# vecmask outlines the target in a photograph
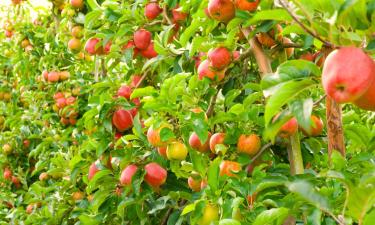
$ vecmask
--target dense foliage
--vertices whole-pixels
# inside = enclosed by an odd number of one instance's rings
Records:
[[[202,225],[273,224],[358,224],[369,225],[375,222],[375,112],[375,104],[359,102],[360,96],[371,95],[371,76],[375,74],[371,67],[375,53],[375,2],[371,0],[297,0],[289,1],[255,0],[161,0],[157,1],[137,0],[53,0],[48,8],[34,8],[38,13],[37,19],[31,16],[32,4],[26,0],[14,1],[1,9],[3,29],[0,39],[0,146],[0,224],[198,224]],[[348,66],[354,77],[346,80],[354,84],[363,77],[362,92],[342,103],[342,122],[346,151],[328,151],[328,142],[332,141],[326,128],[332,121],[326,118],[326,91],[330,96],[329,82],[321,83],[323,63],[330,52],[343,46],[356,46],[359,50],[348,50],[351,60],[362,61]]]

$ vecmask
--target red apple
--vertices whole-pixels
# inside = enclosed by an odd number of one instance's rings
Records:
[[[3,174],[4,179],[7,180],[11,180],[12,178],[12,172],[9,168],[5,168]]]
[[[145,6],[145,10],[144,13],[147,19],[152,20],[153,20],[161,14],[163,10],[161,8],[158,3],[152,2],[150,3],[149,3]]]
[[[364,94],[370,87],[370,86],[375,79],[375,65],[372,59],[360,49],[355,47],[343,47],[330,53],[325,62],[323,67],[322,78],[323,86],[327,95],[337,102],[342,103],[350,102],[354,101]]]
[[[166,154],[167,150],[167,147],[165,146],[161,146],[163,147],[158,147],[157,150],[160,155],[165,158],[167,158],[167,152]]]
[[[154,128],[150,126],[147,132],[147,138],[150,144],[155,147],[159,147],[166,146],[167,144],[167,143],[162,141],[160,135],[161,130],[167,126],[162,126],[154,130]]]
[[[182,12],[180,6],[178,5],[176,5],[176,7],[172,9],[172,13],[173,21],[177,23],[182,22],[184,22],[186,19],[188,15],[187,13]]]
[[[219,175],[222,176],[226,175],[231,177],[235,177],[237,175],[234,173],[238,173],[241,169],[241,165],[237,162],[224,160],[224,161],[221,162],[220,166],[220,170]]]
[[[167,178],[167,171],[162,167],[158,164],[153,162],[148,164],[144,167],[144,168],[146,172],[144,179],[150,186],[154,187],[158,187],[163,184],[164,184]]]
[[[130,86],[133,88],[137,88],[135,87],[139,86],[140,81],[141,83],[142,76],[139,75],[135,75],[131,77],[131,82]]]
[[[90,180],[94,177],[96,173],[100,171],[96,164],[98,162],[94,162],[90,165],[88,175],[88,180]]]
[[[118,131],[122,132],[132,127],[133,125],[133,118],[132,114],[130,110],[118,109],[120,110],[115,111],[112,118],[112,124],[116,127]]]
[[[136,165],[132,164],[130,165],[128,165],[122,172],[120,178],[120,184],[123,185],[131,185],[132,183],[132,179],[135,173],[137,172],[138,168]]]
[[[248,11],[255,11],[257,8],[260,1],[261,0],[252,0],[254,1],[248,0],[235,0],[235,4],[236,8],[241,10]]]
[[[201,189],[201,185],[202,179],[198,179],[191,176],[188,179],[188,184],[189,188],[195,192],[199,192]]]
[[[208,12],[211,18],[223,22],[228,22],[235,17],[235,7],[232,1],[233,0],[210,0],[208,4]]]
[[[91,38],[87,40],[85,47],[86,52],[90,55],[94,55],[98,53],[98,52],[102,52],[103,51],[101,46],[98,46],[98,43],[100,43],[100,39],[98,38]]]
[[[309,131],[304,129],[301,127],[302,132],[307,136],[318,136],[322,134],[324,125],[322,120],[318,117],[314,115],[311,115],[311,119],[312,125],[311,123],[310,129]]]
[[[356,100],[355,99],[354,104],[360,108],[365,109],[363,110],[375,111],[375,80],[374,80],[368,90],[360,97]]]
[[[127,85],[124,85],[120,87],[117,93],[117,95],[125,98],[129,100],[132,93],[132,89],[131,87]]]
[[[66,100],[63,96],[62,98],[58,98],[56,101],[56,106],[60,109],[64,108],[67,104]]]
[[[158,54],[155,50],[154,48],[154,44],[155,43],[151,42],[146,49],[141,51],[141,55],[146,58],[149,59],[153,58],[158,56]]]
[[[225,75],[225,70],[219,71],[214,71],[210,68],[210,64],[209,60],[205,60],[201,62],[198,68],[198,77],[201,81],[204,77],[210,78],[209,79],[213,80],[217,79],[219,81],[223,79]]]
[[[223,47],[219,47],[211,50],[208,52],[208,58],[210,62],[210,66],[214,68],[214,70],[222,70],[228,66],[231,63],[232,59],[232,54],[227,48]]]
[[[205,152],[210,151],[210,142],[211,134],[209,131],[208,136],[208,137],[205,143],[202,143],[199,138],[197,134],[194,132],[193,132],[190,137],[189,140],[189,144],[192,148],[201,152]]]
[[[211,136],[210,141],[209,147],[210,145],[210,149],[213,153],[217,153],[216,152],[215,148],[217,144],[224,144],[225,137],[225,133],[215,133],[215,134]]]
[[[141,50],[146,50],[149,46],[151,42],[152,36],[151,32],[148,32],[150,31],[144,29],[140,29],[134,33],[134,43],[137,48]]]
[[[259,137],[255,134],[247,135],[242,134],[239,138],[237,144],[237,146],[238,152],[247,154],[253,156],[251,155],[255,155],[260,149],[261,145],[261,141]]]
[[[70,0],[70,4],[71,4],[73,8],[82,9],[84,6],[84,1],[82,0]]]

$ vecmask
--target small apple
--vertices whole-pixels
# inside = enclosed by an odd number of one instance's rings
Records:
[[[9,144],[4,144],[2,147],[3,152],[5,155],[9,155],[12,151],[13,150],[11,145]]]
[[[84,5],[84,1],[82,0],[70,0],[70,3],[73,8],[82,9],[83,9]]]
[[[324,128],[323,122],[320,118],[314,115],[311,115],[311,125],[309,131],[304,129],[301,126],[301,131],[307,136],[320,136],[323,131],[323,126]]]
[[[219,81],[223,79],[225,75],[225,69],[221,71],[213,71],[210,67],[210,62],[209,60],[205,60],[201,62],[198,68],[198,76],[199,80],[201,80],[205,77],[206,77],[212,80],[216,80],[217,79]]]
[[[53,82],[58,82],[60,78],[59,73],[55,71],[51,71],[50,73],[49,71],[48,78],[48,82],[55,83]]]
[[[12,172],[8,167],[4,169],[3,176],[5,180],[11,180],[12,178]]]
[[[182,12],[180,6],[178,5],[176,5],[175,8],[172,9],[172,13],[173,21],[176,23],[180,23],[185,21],[188,15],[187,13]]]
[[[177,142],[172,142],[168,144],[166,153],[169,160],[184,160],[187,156],[188,152],[187,148],[183,143],[179,142],[175,141]]]
[[[233,0],[210,0],[208,4],[208,12],[211,18],[212,18],[221,22],[228,22],[234,18],[235,16],[235,7],[232,1]]]
[[[67,105],[66,98],[62,97],[63,98],[58,98],[56,101],[56,105],[58,109],[62,109],[63,108]]]
[[[166,182],[167,176],[167,171],[162,167],[158,164],[154,162],[150,162],[152,163],[147,164],[144,168],[146,172],[144,179],[150,186],[154,187],[158,187]]]
[[[236,8],[242,10],[246,11],[250,11],[251,12],[256,10],[259,4],[260,0],[252,0],[254,1],[248,0],[234,0]]]
[[[238,162],[223,160],[220,165],[220,170],[219,175],[222,176],[226,175],[227,176],[233,177],[237,176],[236,173],[237,173],[241,170],[241,166]]]
[[[99,172],[99,169],[96,164],[98,162],[94,162],[90,165],[88,175],[88,180],[90,180],[94,177],[97,172]]]
[[[91,55],[94,55],[98,53],[99,52],[103,51],[101,46],[98,46],[99,42],[100,44],[100,39],[98,38],[91,38],[87,40],[85,47],[86,52]]]
[[[146,50],[149,46],[151,42],[152,36],[151,32],[148,32],[150,31],[143,29],[139,29],[141,30],[137,30],[134,34],[134,38],[133,36],[134,43],[137,48],[141,50]]]
[[[122,132],[131,128],[132,126],[133,128],[133,116],[130,110],[118,109],[120,110],[115,111],[112,118],[112,124],[116,127],[118,131]]]
[[[136,165],[132,164],[130,165],[128,165],[122,172],[120,178],[120,184],[123,185],[131,185],[132,183],[132,179],[135,173],[137,172],[138,168]]]
[[[168,127],[167,125],[163,125],[156,129],[152,128],[154,127],[149,127],[148,131],[147,132],[147,138],[150,144],[155,147],[159,147],[166,146],[167,144],[167,142],[162,141],[160,135],[161,130],[164,128]]]
[[[157,150],[159,154],[160,155],[165,158],[167,158],[167,152],[166,154],[167,150],[167,147],[163,146],[161,147],[157,147]]]
[[[211,134],[209,131],[208,136],[206,142],[204,143],[201,142],[198,136],[195,132],[193,132],[190,137],[189,140],[189,145],[194,149],[200,152],[205,152],[210,151],[210,142]]]
[[[201,185],[202,179],[198,179],[192,176],[191,175],[188,179],[188,185],[191,190],[195,192],[199,192],[201,189]]]
[[[293,117],[284,124],[283,124],[278,133],[278,137],[279,136],[283,138],[288,138],[296,133],[297,133],[298,129],[298,123],[295,117]],[[274,121],[276,121],[280,114],[277,114],[273,120]]]
[[[145,9],[144,13],[147,19],[149,20],[153,20],[161,14],[163,10],[162,9],[159,5],[159,4],[155,2],[150,2],[152,3],[148,3],[145,7]]]
[[[260,149],[261,145],[261,141],[259,137],[255,134],[247,135],[242,134],[239,138],[237,144],[237,146],[238,152],[247,154],[253,156],[251,155],[255,155]]]
[[[131,87],[127,85],[124,85],[120,87],[117,92],[117,95],[125,98],[129,100],[132,93],[132,89]]]
[[[44,181],[48,179],[49,177],[48,173],[44,172],[39,175],[39,179],[40,181]]]
[[[83,37],[83,28],[80,26],[74,26],[71,31],[71,35],[74,37],[79,39]]]
[[[69,40],[68,44],[68,48],[72,51],[79,51],[81,48],[81,43],[80,39],[73,37],[73,38]]]
[[[75,191],[77,192],[73,192],[72,195],[72,199],[75,201],[79,201],[83,199],[84,198],[84,194],[80,191]]]
[[[141,50],[140,52],[142,56],[148,59],[154,58],[158,56],[158,54],[155,50],[154,48],[154,44],[152,41],[145,50]]]
[[[208,52],[208,58],[210,62],[210,67],[214,68],[214,70],[219,71],[224,69],[231,63],[232,59],[232,54],[227,48],[223,47],[219,47],[214,49],[213,49]]]
[[[216,150],[215,149],[217,144],[224,144],[225,137],[225,133],[216,133],[212,135],[210,139],[210,144],[209,144],[211,152],[216,153]]]

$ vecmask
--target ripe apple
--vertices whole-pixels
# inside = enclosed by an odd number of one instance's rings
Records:
[[[21,184],[19,178],[18,178],[14,176],[12,176],[11,181],[15,186],[16,188],[20,188],[21,186]]]
[[[158,54],[155,50],[154,48],[154,44],[152,41],[145,50],[141,50],[141,52],[140,52],[142,56],[148,59],[150,59],[158,56]]]
[[[23,146],[26,148],[28,148],[30,145],[30,141],[27,139],[26,138],[23,142]]]
[[[199,138],[197,134],[194,132],[193,132],[190,137],[189,140],[189,145],[194,149],[200,152],[205,152],[210,151],[210,142],[211,134],[209,131],[208,136],[208,137],[205,143],[202,143]]]
[[[209,60],[205,60],[201,62],[198,68],[198,77],[201,81],[204,77],[210,78],[209,79],[213,80],[217,79],[219,81],[223,79],[225,75],[225,70],[219,71],[213,71],[210,67],[210,62]]]
[[[167,152],[166,154],[167,148],[166,146],[161,146],[163,147],[157,147],[157,150],[159,154],[160,155],[165,158],[167,158]]]
[[[150,3],[149,3],[145,6],[145,10],[144,13],[147,19],[149,20],[153,20],[161,14],[163,10],[162,9],[159,5],[158,3],[152,2]]]
[[[133,36],[134,43],[137,48],[141,50],[146,50],[149,46],[151,42],[152,36],[151,32],[142,28],[143,29],[137,30],[134,34],[134,38]]]
[[[205,52],[199,52],[198,55],[193,57],[193,58],[195,61],[195,68],[198,69],[198,68],[201,63],[203,57],[207,55],[206,54]]]
[[[300,56],[299,59],[305,60],[308,61],[314,62],[315,57],[314,54],[313,54],[309,52],[307,53],[306,53]]]
[[[312,124],[311,124],[309,132],[301,127],[302,132],[307,136],[317,136],[321,135],[321,134],[323,130],[324,124],[323,126],[323,121],[318,117],[314,115],[311,115],[311,120]]]
[[[73,38],[69,40],[68,44],[68,48],[72,51],[79,51],[81,48],[81,41],[77,38],[73,37]]]
[[[3,152],[5,155],[9,155],[12,151],[13,150],[11,145],[9,144],[4,144],[2,147]]]
[[[232,0],[210,0],[208,4],[208,10],[210,17],[221,22],[228,22],[235,17],[235,8],[233,3]]]
[[[125,98],[129,100],[132,93],[132,89],[131,87],[127,85],[122,85],[124,86],[121,86],[117,92],[117,95]]]
[[[217,144],[224,144],[225,137],[225,133],[216,133],[212,135],[210,139],[210,144],[209,142],[210,149],[213,153],[217,153],[216,152],[215,148]]]
[[[82,0],[70,0],[70,4],[71,4],[73,8],[82,9],[84,6],[84,1]]]
[[[241,165],[237,162],[224,160],[224,161],[221,162],[220,166],[220,170],[219,175],[222,176],[226,175],[232,177],[238,176],[234,173],[238,173],[241,169]]]
[[[60,72],[59,73],[59,80],[64,81],[70,78],[70,72],[66,71],[62,71]]]
[[[261,0],[252,0],[254,1],[248,0],[235,0],[235,4],[236,8],[241,10],[248,11],[255,11],[257,8],[260,1]]]
[[[188,15],[187,13],[182,12],[180,6],[178,5],[176,5],[175,8],[172,9],[172,13],[173,21],[176,23],[184,22],[186,19]]]
[[[198,221],[198,225],[209,225],[214,223],[214,222],[219,220],[219,210],[217,206],[212,204],[206,204],[206,205],[204,209],[203,214],[200,220]]]
[[[122,172],[120,178],[120,184],[123,185],[131,185],[132,183],[132,179],[135,173],[137,172],[138,168],[136,165],[132,164],[130,165],[128,165]]]
[[[353,47],[343,47],[330,53],[324,63],[322,75],[322,81],[325,92],[334,100],[339,103],[343,103],[355,101],[367,91],[372,83],[375,79],[375,65],[372,59],[359,48]]]
[[[159,187],[160,185],[164,184],[167,178],[167,171],[162,167],[158,164],[154,162],[147,164],[144,168],[146,172],[144,179],[150,186],[155,187]]]
[[[88,175],[88,180],[90,180],[94,177],[97,172],[99,172],[99,169],[96,164],[98,162],[94,162],[90,165]]]
[[[163,125],[155,130],[152,126],[150,127],[149,128],[147,132],[147,138],[150,144],[155,147],[159,147],[166,146],[167,144],[167,142],[165,142],[161,141],[160,133],[163,128],[167,127],[167,125]]]
[[[22,40],[21,45],[22,48],[25,48],[30,45],[30,41],[26,38],[27,39]]]
[[[374,80],[368,90],[360,97],[356,100],[355,99],[354,104],[360,108],[365,109],[363,110],[375,111],[375,80]]]
[[[48,179],[49,176],[48,173],[44,172],[39,175],[39,179],[40,181],[44,181]]]
[[[48,77],[48,82],[55,83],[53,82],[58,82],[60,77],[58,72],[54,71],[50,71],[52,72],[49,72]]]
[[[13,35],[13,31],[5,30],[5,35],[7,38],[11,38]]]
[[[48,78],[49,72],[45,70],[42,72],[43,79],[44,78],[47,82]]]
[[[260,149],[261,145],[261,141],[259,137],[255,134],[247,135],[242,134],[239,138],[237,144],[237,148],[240,153],[244,153],[250,155],[255,155]]]
[[[199,179],[192,176],[191,175],[188,179],[188,185],[191,190],[195,192],[199,192],[201,189],[201,185],[202,179]]]
[[[56,100],[56,106],[59,108],[57,109],[62,109],[63,108],[67,105],[66,98],[63,97]]]
[[[84,194],[80,191],[75,191],[77,192],[73,192],[72,195],[72,199],[75,201],[79,201],[83,199],[84,198]]]
[[[222,70],[228,66],[231,63],[232,59],[232,54],[227,48],[223,47],[220,47],[213,49],[208,52],[208,58],[210,62],[210,67],[213,67],[215,71],[219,70]]]
[[[100,43],[100,39],[98,38],[91,38],[87,40],[85,47],[86,52],[90,55],[94,55],[98,53],[99,52],[103,51],[101,46],[96,46]]]
[[[130,110],[118,109],[120,110],[115,111],[112,118],[112,124],[116,127],[118,131],[122,132],[132,127],[133,125],[133,118],[132,114]]]
[[[29,214],[31,214],[32,213],[34,208],[34,204],[30,204],[28,205],[27,205],[26,209],[26,213]]]
[[[133,49],[133,58],[136,58],[137,54],[138,55],[140,51],[138,48],[137,49],[133,40],[129,40],[126,45],[123,46],[122,49],[124,51],[127,49]]]
[[[66,104],[69,105],[73,105],[75,103],[76,99],[75,97],[71,96],[66,99]]]
[[[11,180],[12,178],[12,172],[8,167],[4,169],[3,176],[5,180]]]
[[[183,143],[179,142],[175,141],[177,142],[172,142],[168,144],[166,153],[169,160],[184,160],[187,156],[188,152],[187,148]]]
[[[293,117],[284,124],[283,125],[280,129],[278,133],[278,137],[279,136],[283,138],[287,138],[295,134],[298,130],[298,123],[295,117]],[[277,114],[273,120],[274,121],[276,121],[280,114]]]
[[[74,37],[79,39],[83,37],[83,28],[80,26],[74,26],[71,31],[71,35]]]

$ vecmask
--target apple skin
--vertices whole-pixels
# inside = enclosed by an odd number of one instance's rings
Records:
[[[55,83],[53,82],[58,82],[60,77],[58,72],[54,71],[50,72],[49,71],[48,78],[48,82]]]
[[[278,135],[283,138],[287,138],[297,133],[298,129],[298,122],[297,122],[296,118],[293,117],[282,126],[279,131]]]
[[[304,135],[312,137],[321,135],[322,134],[324,125],[322,119],[314,115],[311,115],[311,120],[312,124],[309,131],[306,130],[301,127],[301,131],[305,134]]]
[[[159,154],[160,155],[165,158],[167,158],[167,152],[166,154],[167,148],[168,147],[163,146],[162,147],[158,147],[157,150]]]
[[[62,71],[60,72],[59,73],[59,80],[64,81],[70,78],[70,74],[69,71]]]
[[[194,149],[200,152],[206,152],[210,151],[210,139],[212,135],[209,131],[208,136],[206,142],[204,143],[201,142],[198,136],[195,132],[193,132],[190,137],[189,140],[189,145]]]
[[[239,137],[237,145],[238,152],[247,154],[251,156],[252,156],[259,152],[261,145],[261,141],[259,137],[256,134],[246,135],[243,134]]]
[[[152,162],[148,164],[144,167],[146,173],[144,177],[145,182],[149,184],[150,186],[154,187],[158,187],[165,183],[167,178],[167,171],[162,167],[158,164],[154,162]]]
[[[7,180],[11,180],[12,178],[12,172],[9,168],[5,168],[3,174],[4,179]]]
[[[117,92],[117,95],[125,98],[129,100],[132,93],[132,89],[131,87],[127,85],[122,85],[124,86],[121,86]]]
[[[188,152],[187,148],[183,143],[179,142],[172,142],[168,144],[166,154],[168,159],[171,160],[184,160],[187,156]]]
[[[152,36],[151,32],[148,32],[150,31],[143,29],[139,29],[141,30],[137,30],[134,34],[134,38],[133,36],[134,43],[137,48],[141,50],[146,50],[149,46],[151,42]]]
[[[222,176],[226,175],[227,176],[234,177],[238,175],[234,174],[240,171],[241,169],[241,165],[237,162],[225,160],[221,162],[220,166],[220,170],[219,175]],[[234,173],[232,172],[236,172]]]
[[[208,58],[210,62],[210,67],[214,68],[214,70],[222,70],[228,66],[231,63],[232,59],[232,54],[227,48],[223,47],[219,47],[211,50],[208,52]]]
[[[126,45],[123,46],[122,49],[124,51],[127,49],[131,49],[132,47],[133,51],[133,58],[136,58],[138,55],[140,51],[138,48],[137,49],[133,40],[129,40]]]
[[[60,109],[64,108],[67,104],[66,99],[67,98],[61,97],[63,98],[58,98],[56,101],[56,106]]]
[[[79,51],[81,48],[81,41],[78,39],[74,37],[73,38],[69,40],[68,44],[68,48],[73,51]]]
[[[212,18],[221,22],[228,22],[234,18],[235,16],[235,8],[233,2],[230,0],[210,0],[208,4],[208,12],[211,18]]]
[[[215,146],[218,144],[224,144],[225,137],[225,133],[216,133],[212,135],[210,139],[210,143],[209,144],[211,152],[215,153],[216,155]]]
[[[322,77],[322,81],[325,93],[338,103],[345,103],[355,101],[367,91],[372,83],[375,79],[375,65],[372,59],[360,49],[355,47],[343,47],[330,53],[326,59],[323,68]]]
[[[143,57],[149,59],[154,58],[158,56],[158,54],[155,50],[154,48],[154,44],[152,41],[145,50],[141,50],[141,52],[140,52]]]
[[[15,186],[16,188],[20,188],[21,186],[21,184],[19,178],[18,178],[14,176],[12,176],[11,181]]]
[[[247,0],[235,0],[235,4],[236,8],[242,10],[246,11],[250,11],[251,12],[256,10],[259,4],[260,0],[256,0],[252,2],[250,2]]]
[[[371,111],[375,111],[375,80],[374,80],[368,90],[360,97],[356,100],[354,102],[355,105],[360,108],[366,110]]]
[[[71,4],[73,8],[82,9],[84,6],[84,1],[82,0],[70,0],[70,4]]]
[[[39,175],[39,179],[40,181],[44,181],[48,179],[49,176],[48,173],[44,172]]]
[[[79,39],[83,37],[83,28],[80,26],[74,26],[71,31],[71,35],[74,37]]]
[[[87,40],[85,47],[86,52],[90,55],[94,55],[101,51],[102,51],[102,47],[97,46],[100,41],[100,39],[98,38],[91,38]]]
[[[191,190],[195,192],[199,192],[201,189],[201,184],[202,180],[200,179],[196,179],[191,176],[189,177],[188,178],[188,185]]]
[[[201,62],[198,68],[198,76],[199,80],[201,80],[205,77],[209,78],[209,79],[213,80],[217,79],[219,81],[223,79],[225,75],[225,70],[219,71],[213,71],[210,67],[210,62],[209,60],[205,60]]]
[[[306,53],[300,56],[299,59],[305,60],[308,61],[314,62],[315,58],[314,54],[307,52],[309,53]]]
[[[163,128],[167,126],[162,126],[156,129],[153,129],[153,127],[150,127],[147,132],[147,138],[150,144],[155,147],[162,147],[167,145],[167,142],[165,142],[161,141],[160,133]]]
[[[176,5],[176,7],[172,9],[172,13],[173,21],[176,23],[184,22],[186,19],[188,15],[189,14],[182,12],[179,8],[181,7],[178,5]]]
[[[144,13],[147,19],[149,20],[153,20],[161,14],[163,10],[162,9],[159,5],[158,3],[152,2],[150,3],[149,3],[145,6],[145,10]]]
[[[130,110],[118,109],[120,110],[115,111],[112,118],[112,124],[116,127],[118,131],[123,132],[126,130],[131,129],[129,128],[133,127],[133,118],[132,111]]]
[[[203,214],[201,218],[198,222],[197,224],[200,225],[208,225],[213,224],[214,221],[218,221],[219,219],[219,210],[217,206],[212,204],[206,204],[205,208],[204,209]]]
[[[132,183],[132,179],[135,173],[137,172],[138,168],[136,165],[132,164],[130,165],[128,165],[122,172],[120,178],[120,184],[123,185],[131,185]]]
[[[99,172],[99,168],[96,166],[96,162],[94,162],[90,165],[88,175],[88,180],[90,180],[94,177],[97,172]]]
[[[13,35],[13,31],[5,30],[5,35],[7,38],[11,38]]]
[[[77,192],[73,192],[72,195],[72,199],[75,201],[79,201],[83,199],[84,198],[84,194],[80,191],[75,191]]]

